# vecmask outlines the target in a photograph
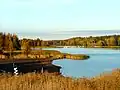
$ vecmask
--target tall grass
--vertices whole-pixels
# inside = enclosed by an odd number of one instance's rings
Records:
[[[104,74],[101,75],[96,77],[90,78],[74,78],[59,76],[48,74],[30,73],[22,75],[17,76],[13,76],[9,74],[8,76],[8,74],[2,75],[0,75],[0,90],[120,90],[120,70],[118,69],[110,73]]]

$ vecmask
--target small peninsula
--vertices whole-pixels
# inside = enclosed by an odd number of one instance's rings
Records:
[[[1,33],[0,34],[0,57],[1,61],[3,59],[7,59],[7,60],[11,58],[16,60],[17,59],[40,59],[47,58],[51,60],[64,59],[80,60],[87,59],[89,58],[89,56],[82,54],[77,54],[61,53],[60,51],[52,50],[43,50],[43,48],[41,48],[41,46],[46,47],[50,47],[47,45],[51,45],[51,40],[50,42],[46,42],[39,40],[41,39],[34,40],[23,38],[25,39],[19,39],[17,35],[16,34],[12,34],[8,33],[9,34]],[[37,46],[37,50],[36,48]],[[46,43],[48,44],[45,44]]]
[[[65,59],[78,60],[82,60],[87,59],[90,57],[84,54],[75,54],[61,53],[60,51],[54,50],[31,50],[27,55],[22,51],[13,51],[12,54],[12,58],[15,59],[24,59],[22,58],[27,59],[43,59],[48,58],[50,60]],[[4,51],[4,52],[0,54],[0,59],[8,59],[10,56],[8,51]]]

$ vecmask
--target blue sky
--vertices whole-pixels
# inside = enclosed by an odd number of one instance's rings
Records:
[[[0,31],[9,32],[42,32],[63,31],[67,31],[82,30],[120,30],[120,0],[0,0]]]

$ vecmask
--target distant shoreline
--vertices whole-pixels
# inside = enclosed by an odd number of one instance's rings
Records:
[[[120,49],[120,46],[98,46],[90,47],[78,46],[41,46],[43,47],[40,46],[36,47],[38,46],[34,47],[34,48],[38,49],[36,48],[105,48],[116,49]]]
[[[46,41],[49,40],[63,40],[76,37],[88,37],[92,36],[95,37],[104,36],[108,35],[106,36],[115,35],[120,35],[120,30],[80,30],[82,31],[77,30],[73,31],[69,30],[65,31],[58,31],[48,32],[50,31],[46,32],[42,31],[43,32],[22,32],[16,33],[20,39],[26,38],[30,39],[34,39],[41,38],[41,39]]]

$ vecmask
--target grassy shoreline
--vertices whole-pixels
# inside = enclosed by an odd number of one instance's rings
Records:
[[[101,75],[91,78],[84,78],[86,77],[81,78],[77,78],[65,77],[58,75],[53,75],[45,73],[46,74],[35,73],[37,74],[33,73],[30,73],[22,75],[17,76],[13,76],[9,74],[6,74],[0,75],[0,90],[120,90],[120,69],[116,69],[118,70],[115,70],[110,73],[101,74]]]
[[[25,58],[26,59],[28,58],[31,59],[29,58],[34,59],[42,59],[47,58],[51,60],[64,59],[80,60],[84,60],[89,58],[89,56],[84,54],[75,54],[61,53],[60,51],[54,50],[33,50],[27,55],[23,54],[23,52],[21,51],[14,51],[13,54],[14,52],[13,58],[16,59],[21,59]],[[7,60],[8,57],[4,55],[0,54],[0,57],[3,57],[4,60],[6,58]],[[5,52],[9,54],[9,52],[5,51]]]
[[[75,54],[61,53],[60,51],[54,50],[40,50],[39,52],[35,51],[31,52],[32,54],[37,55],[38,59],[39,57],[44,58],[53,58],[53,60],[62,59],[66,59],[79,60],[84,60],[89,58],[89,56],[84,54]]]

